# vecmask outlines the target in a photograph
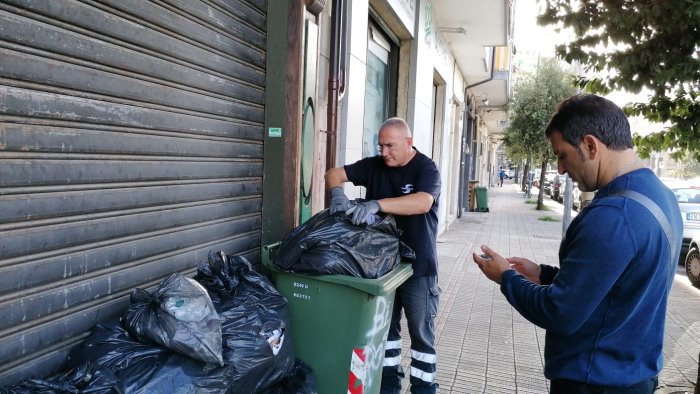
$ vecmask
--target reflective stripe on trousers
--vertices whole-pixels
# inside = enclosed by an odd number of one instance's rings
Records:
[[[391,324],[385,349],[384,367],[382,373],[382,394],[390,394],[399,393],[401,389],[401,381],[405,375],[400,363],[401,357],[401,328],[400,323],[402,312],[405,313],[411,344],[411,365],[410,372],[411,393],[431,394],[436,392],[437,386],[435,382],[436,362],[436,355],[434,345],[434,322],[437,312],[440,291],[437,283],[437,275],[428,277],[412,277],[397,289]]]

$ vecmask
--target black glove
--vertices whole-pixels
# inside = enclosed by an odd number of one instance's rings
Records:
[[[377,219],[376,215],[380,210],[380,206],[376,200],[368,200],[370,201],[361,202],[347,210],[345,213],[349,215],[352,214],[352,223],[355,225],[359,225],[363,223],[366,223],[370,225],[374,223]]]
[[[338,186],[332,188],[330,194],[331,198],[330,203],[330,214],[332,215],[340,211],[345,211],[351,208],[352,204],[343,191],[342,187]]]

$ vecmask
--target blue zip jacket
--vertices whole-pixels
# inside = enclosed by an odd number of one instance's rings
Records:
[[[628,386],[658,375],[662,367],[662,351],[667,300],[679,257],[673,256],[671,250],[680,251],[682,224],[679,208],[673,193],[661,183],[650,169],[640,169],[618,177],[600,189],[591,203],[572,221],[560,246],[559,267],[542,266],[541,285],[534,284],[512,269],[502,275],[501,290],[511,304],[528,320],[546,330],[545,347],[545,376],[549,379],[565,379],[591,384],[613,386]],[[634,190],[648,197],[658,205],[667,217],[674,233],[675,243],[672,249],[655,217],[641,204],[629,198],[608,196],[623,189]]]

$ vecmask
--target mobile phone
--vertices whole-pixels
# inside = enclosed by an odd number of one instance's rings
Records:
[[[489,255],[485,254],[481,254],[480,257],[483,259],[489,260],[492,259]]]

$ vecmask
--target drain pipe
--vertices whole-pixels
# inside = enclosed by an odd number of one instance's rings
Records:
[[[332,19],[330,49],[328,91],[327,120],[327,127],[325,133],[327,134],[326,149],[326,170],[333,168],[336,164],[338,111],[338,107],[345,90],[345,58],[346,26],[347,14],[344,0],[334,0],[332,3]],[[330,202],[330,197],[327,192],[325,195],[325,206],[328,207]]]
[[[488,82],[492,80],[493,80],[494,75],[495,61],[495,55],[496,47],[492,47],[491,69],[489,78],[486,79],[469,85],[465,88],[465,101],[467,97],[467,90],[471,88]]]

